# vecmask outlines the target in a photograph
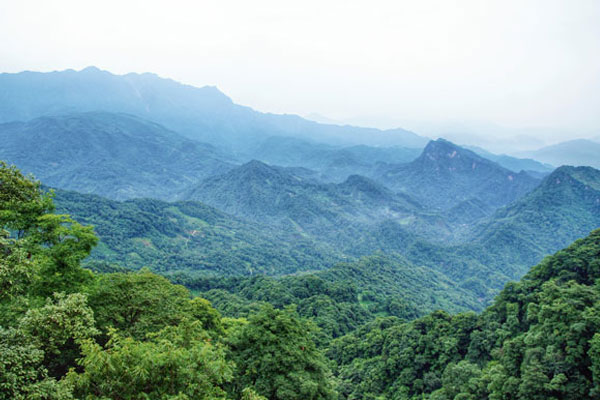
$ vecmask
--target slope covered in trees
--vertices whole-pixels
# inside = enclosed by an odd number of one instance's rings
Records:
[[[3,163],[0,174],[0,399],[144,399],[316,399],[571,399],[600,398],[600,229],[536,265],[519,283],[509,283],[485,312],[450,315],[439,310],[409,322],[395,317],[353,319],[342,336],[320,334],[315,324],[284,304],[262,304],[247,313],[247,318],[222,318],[209,302],[150,272],[95,274],[79,266],[98,241],[91,230],[65,215],[54,214],[52,200],[38,185]],[[333,284],[348,275],[364,274],[365,287],[378,288],[384,296],[392,293],[384,281],[377,281],[387,268],[383,262],[377,269],[365,259],[365,265],[341,265],[318,276],[288,277],[280,284],[298,300],[306,300],[320,293],[347,306],[344,313],[328,312],[341,323],[354,311],[368,309],[364,296],[356,305],[352,288]],[[298,310],[322,324],[312,311],[326,310],[323,296],[298,305]],[[258,295],[256,286],[239,290]]]
[[[325,184],[304,178],[289,169],[271,166],[258,161],[251,161],[224,174],[206,179],[185,194],[186,199],[201,201],[237,216],[259,222],[285,227],[318,236],[329,242],[333,241],[341,243],[345,241],[347,246],[369,226],[383,220],[391,219],[399,221],[413,232],[431,235],[448,235],[449,231],[441,219],[429,213],[417,202],[407,195],[397,195],[384,186],[364,177],[353,175],[341,184]],[[340,226],[344,226],[344,230],[335,229]]]
[[[599,398],[600,394],[599,366],[600,320],[600,229],[547,259],[534,268],[518,283],[509,283],[491,306],[481,314],[463,314],[453,315],[437,312],[409,323],[402,323],[392,318],[378,320],[332,343],[327,354],[338,363],[337,376],[341,380],[340,391],[343,398],[446,399],[559,399]]]
[[[535,190],[516,202],[499,210],[487,221],[476,227],[471,236],[474,241],[486,249],[491,256],[498,258],[505,258],[510,264],[524,268],[534,263],[549,252],[558,250],[579,237],[585,236],[588,232],[600,226],[600,171],[589,167],[574,167],[564,166],[557,169],[542,182]]]
[[[341,147],[308,141],[293,137],[271,137],[262,141],[258,146],[247,151],[248,162],[253,159],[262,161],[269,164],[287,167],[301,167],[316,171],[320,181],[340,183],[352,175],[371,176],[377,168],[378,164],[383,163],[393,164],[409,162],[417,158],[422,151],[422,147],[417,148],[396,146],[386,147],[376,147],[363,145],[345,146]]]
[[[231,158],[212,146],[185,138],[157,124],[130,115],[101,112],[85,113],[43,117],[26,122],[15,122],[0,124],[0,158],[16,165],[25,172],[33,174],[47,185],[64,189],[96,194],[115,199],[149,197],[163,199],[175,199],[179,193],[203,178],[223,172],[233,167]]]
[[[391,255],[400,253],[410,264],[440,273],[485,305],[507,281],[520,278],[531,265],[599,225],[596,187],[598,170],[561,168],[533,192],[486,219],[474,229],[467,227],[454,245],[443,243],[444,235],[448,239],[449,226],[440,215],[417,212],[402,218],[388,206],[400,202],[398,209],[420,209],[410,198],[396,195],[384,187],[364,177],[354,176],[342,184],[324,185],[299,176],[290,170],[254,162],[255,167],[232,170],[233,179],[214,181],[212,203],[247,218],[240,220],[196,202],[167,203],[154,200],[135,200],[121,203],[75,193],[57,192],[57,203],[61,211],[72,214],[79,220],[96,225],[101,241],[92,258],[108,263],[123,263],[132,269],[147,265],[164,272],[186,271],[190,274],[248,274],[260,272],[272,275],[327,268],[346,257],[353,259],[380,251]],[[558,177],[566,171],[573,171],[576,178]]]
[[[56,200],[58,210],[72,215],[80,222],[93,225],[100,239],[100,243],[92,253],[91,260],[97,268],[105,268],[106,264],[119,264],[130,269],[138,269],[145,266],[161,272],[186,272],[191,275],[247,275],[255,273],[278,275],[308,269],[323,269],[340,260],[342,255],[323,244],[301,235],[241,220],[198,202],[177,202],[171,203],[150,199],[138,199],[120,202],[91,195],[85,195],[74,192],[56,191]]]
[[[325,358],[314,342],[312,324],[298,317],[292,309],[278,310],[266,306],[246,320],[223,320],[205,299],[192,298],[187,290],[147,271],[96,275],[81,268],[80,263],[90,252],[97,239],[90,228],[82,226],[67,216],[54,214],[52,200],[37,184],[23,177],[18,170],[0,164],[0,355],[0,399],[145,399],[265,399],[256,390],[271,399],[335,399],[335,390]]]

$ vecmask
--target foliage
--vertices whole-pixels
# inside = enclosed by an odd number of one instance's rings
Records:
[[[273,274],[283,274],[305,269],[321,269],[338,260],[339,256],[328,247],[299,235],[241,220],[200,203],[192,202],[167,203],[159,200],[141,199],[119,202],[73,192],[56,191],[58,209],[62,212],[67,212],[83,223],[94,225],[102,243],[93,251],[91,261],[98,261],[107,264],[121,263],[131,269],[138,269],[145,266],[163,273],[178,271],[194,276],[219,275],[248,275],[258,272]]]
[[[303,320],[299,319],[294,310],[289,308],[278,310],[270,306],[265,306],[257,314],[253,314],[246,325],[241,328],[235,336],[230,339],[231,350],[238,368],[238,378],[234,385],[234,392],[238,392],[245,386],[251,385],[256,388],[257,392],[269,399],[310,400],[335,398],[325,358],[319,353],[312,338],[311,329]]]
[[[458,399],[559,399],[598,398],[597,381],[598,349],[596,332],[600,329],[600,230],[596,230],[588,237],[546,259],[532,270],[518,283],[508,284],[492,305],[480,315],[434,313],[408,323],[391,320],[376,321],[348,335],[333,341],[327,354],[339,364],[337,373],[341,381],[340,392],[348,398],[365,398],[381,396],[397,399]]]
[[[214,278],[179,274],[170,276],[215,300],[215,305],[240,319],[222,318],[207,299],[193,298],[188,290],[146,270],[124,272],[114,265],[99,267],[119,271],[97,275],[80,267],[96,241],[93,231],[64,215],[53,215],[51,196],[43,193],[38,184],[22,176],[16,169],[0,164],[0,192],[2,224],[0,238],[1,283],[0,310],[0,399],[237,399],[455,399],[515,400],[600,398],[600,229],[541,262],[518,282],[507,284],[490,306],[480,314],[427,311],[462,298],[445,277],[411,265],[398,256],[373,256],[315,273],[275,278],[265,276]],[[449,293],[443,295],[437,290],[446,283]],[[419,278],[437,279],[432,283],[419,282]],[[592,186],[589,175],[580,178]]]
[[[108,342],[104,348],[92,341],[85,342],[82,347],[84,357],[79,362],[84,372],[78,373],[73,370],[66,376],[66,383],[73,385],[76,397],[87,399],[171,399],[175,400],[196,399],[210,400],[217,399],[225,399],[226,393],[221,387],[223,383],[232,379],[232,364],[226,360],[222,346],[211,344],[200,323],[197,321],[166,328],[151,336],[145,341],[139,341],[112,331]]]

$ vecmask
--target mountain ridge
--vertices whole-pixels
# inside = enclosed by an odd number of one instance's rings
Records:
[[[117,199],[125,199],[135,197],[154,197],[173,200],[177,192],[200,179],[232,168],[234,160],[211,145],[190,140],[157,124],[132,115],[101,112],[89,112],[56,116],[44,116],[29,121],[0,124],[0,158],[16,164],[26,172],[33,174],[50,186],[90,193],[95,193]]]
[[[419,147],[427,140],[407,130],[397,129],[384,131],[376,129],[322,124],[304,119],[297,115],[262,113],[245,106],[238,105],[216,88],[209,86],[199,88],[160,77],[154,74],[135,74],[117,75],[94,68],[87,68],[81,71],[25,72],[17,74],[0,74],[0,112],[0,123],[15,120],[28,120],[42,115],[89,111],[124,112],[155,121],[186,136],[240,153],[257,141],[272,136],[293,136],[316,139],[334,144],[413,145],[408,147]]]

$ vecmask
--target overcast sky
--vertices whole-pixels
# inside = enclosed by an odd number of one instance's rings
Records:
[[[151,72],[197,86],[215,85],[237,102],[262,111],[307,115],[316,113],[335,120],[382,127],[399,125],[430,135],[447,132],[507,136],[523,133],[545,142],[600,135],[600,1],[596,0],[402,1],[253,0],[249,1],[171,1],[0,0],[0,70],[5,73],[26,70],[46,71],[95,66],[116,73]]]

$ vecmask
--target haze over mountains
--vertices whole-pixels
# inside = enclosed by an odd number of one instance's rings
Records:
[[[58,208],[96,226],[102,242],[93,255],[89,265],[120,263],[136,269],[146,265],[164,273],[184,273],[197,276],[269,274],[275,276],[330,268],[339,260],[352,260],[381,252],[398,257],[407,268],[420,268],[457,295],[443,304],[478,309],[509,279],[519,278],[531,265],[599,225],[598,170],[562,167],[552,172],[550,155],[562,150],[546,150],[547,157],[522,159],[459,146],[443,139],[430,140],[401,129],[387,131],[316,123],[296,116],[265,114],[236,104],[214,87],[195,88],[150,74],[115,75],[91,67],[79,72],[0,74],[0,158],[39,178],[46,186],[78,192],[57,192]],[[594,147],[587,153],[576,152],[587,143],[564,144],[579,161],[592,163]]]
[[[522,153],[520,154],[534,158],[543,162],[556,165],[591,166],[595,168],[600,168],[600,142],[598,141],[583,139],[576,139],[541,148],[535,151]]]
[[[214,87],[197,88],[159,77],[153,74],[129,74],[121,76],[90,67],[80,71],[69,70],[49,73],[25,72],[14,74],[0,74],[0,122],[26,121],[39,116],[54,115],[74,112],[101,111],[127,113],[150,119],[191,138],[221,146],[239,153],[244,153],[258,141],[273,136],[291,136],[337,144],[401,145],[409,147],[423,146],[428,140],[411,132],[400,129],[384,131],[374,129],[320,124],[292,115],[280,115],[260,113],[249,108],[235,104],[224,94]]]

